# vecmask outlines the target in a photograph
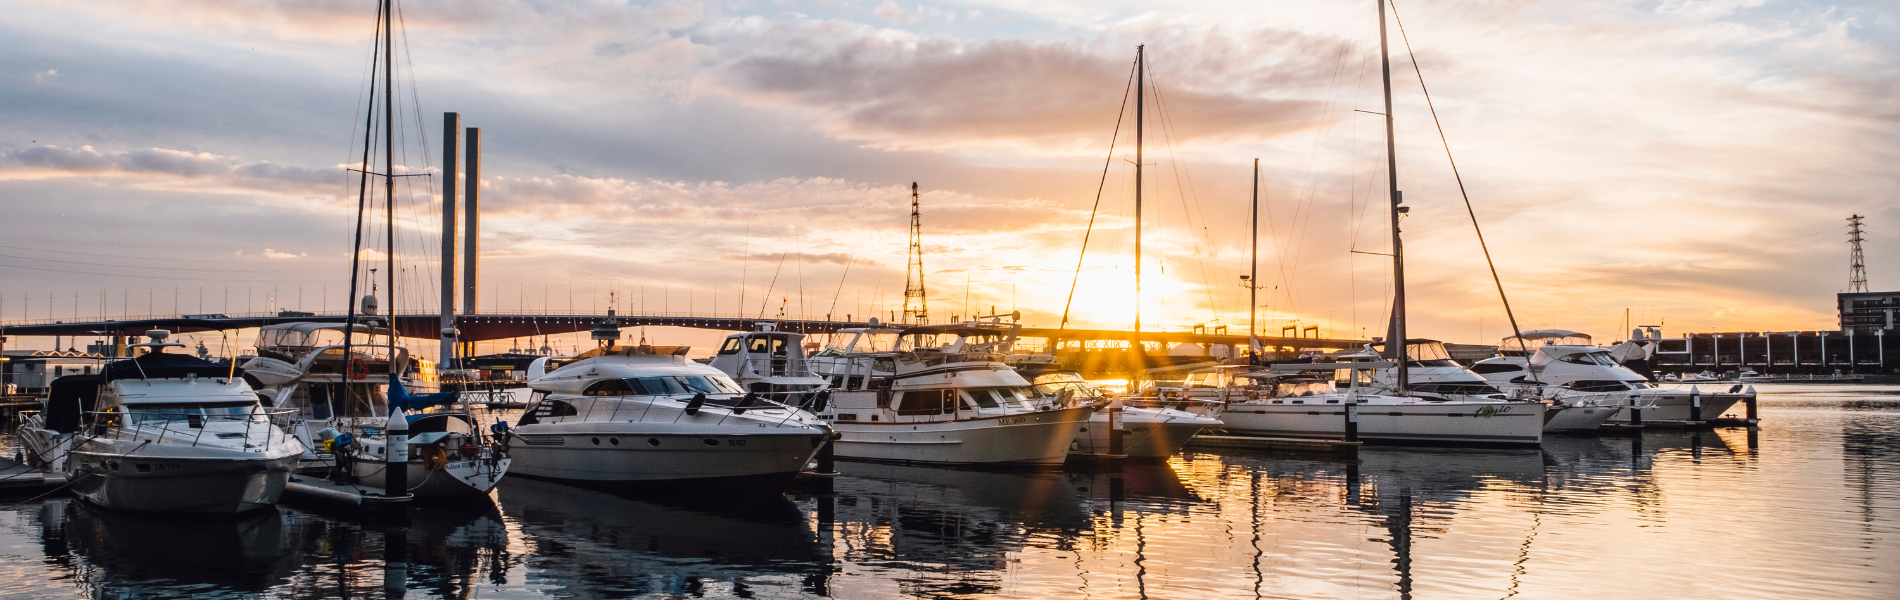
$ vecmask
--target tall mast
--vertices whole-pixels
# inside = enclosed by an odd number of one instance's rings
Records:
[[[397,375],[398,366],[395,360],[395,335],[396,289],[395,284],[393,209],[394,195],[393,157],[393,67],[393,0],[385,0],[384,19],[384,87],[385,163],[384,172],[386,199],[386,277],[389,301],[386,305],[389,323],[390,376],[393,383]]]
[[[441,257],[440,305],[441,329],[439,351],[439,368],[448,369],[455,356],[456,338],[450,333],[455,329],[456,321],[454,313],[456,293],[456,244],[457,240],[456,197],[460,124],[459,114],[447,111],[444,115],[443,134],[443,146],[444,154],[442,200],[443,225],[441,237],[442,252]]]
[[[1259,158],[1254,159],[1252,187],[1252,206],[1250,212],[1250,272],[1248,277],[1249,299],[1249,331],[1250,353],[1255,345],[1257,333],[1257,291],[1258,287],[1257,269],[1258,265],[1257,258],[1259,207]],[[1255,355],[1255,362],[1259,359]]]
[[[1134,196],[1135,216],[1135,299],[1133,328],[1138,352],[1145,352],[1140,343],[1141,323],[1142,269],[1142,205],[1143,143],[1145,64],[1145,45],[1138,46],[1137,57],[1136,96],[1137,104],[1136,129],[1135,192]]]
[[[1394,293],[1391,316],[1386,343],[1386,356],[1396,363],[1396,390],[1401,393],[1408,390],[1408,377],[1405,290],[1399,218],[1406,210],[1401,206],[1402,196],[1397,184],[1389,52],[1386,33],[1385,0],[1377,0],[1378,6],[1385,122],[1388,164],[1388,185],[1390,201]]]

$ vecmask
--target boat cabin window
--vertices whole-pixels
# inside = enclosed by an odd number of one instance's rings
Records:
[[[1098,389],[1079,379],[1073,380],[1060,380],[1043,382],[1035,384],[1032,389],[1039,397],[1055,397],[1065,390],[1072,390],[1071,394],[1078,398],[1097,398],[1101,395]]]
[[[1564,387],[1583,392],[1614,392],[1629,389],[1623,382],[1614,380],[1579,380],[1563,384]]]
[[[1319,379],[1297,379],[1295,380],[1281,380],[1275,387],[1275,397],[1285,397],[1308,396],[1333,392],[1332,382]]]
[[[769,354],[779,356],[786,356],[788,339],[782,335],[753,335],[746,339],[747,349],[752,354]]]
[[[957,406],[956,390],[914,390],[903,392],[898,404],[897,413],[901,416],[928,416],[954,413]]]
[[[1419,392],[1449,395],[1483,396],[1501,393],[1500,391],[1486,384],[1472,383],[1427,383],[1414,385],[1413,389]]]
[[[1647,381],[1627,381],[1625,382],[1629,387],[1629,389],[1636,390],[1640,390],[1649,389],[1657,387],[1654,383]]]
[[[736,354],[740,351],[741,347],[742,338],[736,337],[725,339],[725,341],[717,354],[723,356]]]
[[[240,419],[248,417],[255,405],[251,402],[224,402],[222,403],[170,403],[132,404],[123,406],[127,416],[127,424],[133,424],[178,421],[209,418]]]
[[[711,376],[689,375],[691,376],[669,376],[633,378],[622,380],[631,390],[623,393],[639,395],[689,395],[698,393],[715,394],[742,394],[746,392],[737,384],[724,376],[715,377]]]
[[[1372,371],[1368,369],[1337,369],[1335,373],[1335,385],[1340,388],[1365,387],[1372,385]]]
[[[1568,354],[1558,357],[1557,360],[1568,363],[1601,366],[1615,366],[1619,365],[1610,356],[1608,352],[1602,351],[1592,351]]]
[[[1471,371],[1478,374],[1488,374],[1497,373],[1516,372],[1524,370],[1524,366],[1507,363],[1479,363],[1470,368]]]
[[[978,407],[993,409],[1002,407],[999,402],[997,393],[1000,391],[1004,394],[1003,398],[1009,398],[1007,390],[993,390],[986,388],[973,389],[966,390],[966,394],[973,399]]]
[[[1222,376],[1220,372],[1216,371],[1210,372],[1202,372],[1190,374],[1184,383],[1185,387],[1193,388],[1197,387],[1210,388],[1221,387]]]
[[[588,396],[619,396],[632,394],[633,390],[628,384],[626,380],[618,379],[611,379],[596,382],[584,390],[583,395]]]

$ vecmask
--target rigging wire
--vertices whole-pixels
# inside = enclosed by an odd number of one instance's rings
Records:
[[[1105,162],[1103,172],[1098,184],[1098,190],[1088,224],[1070,289],[1066,300],[1062,317],[1058,329],[1063,329],[1070,320],[1070,311],[1088,245],[1100,206],[1106,179],[1111,167],[1121,124],[1125,116],[1128,98],[1132,89],[1136,68],[1135,64],[1131,63],[1129,78],[1125,86],[1124,96],[1111,138],[1110,150]]]
[[[1192,194],[1195,211],[1189,211],[1190,191],[1195,190],[1190,175],[1181,164],[1174,147],[1175,131],[1170,112],[1166,108],[1158,82],[1155,78],[1155,69],[1147,69],[1148,82],[1153,86],[1163,143],[1169,156],[1169,162],[1177,184],[1177,191],[1183,210],[1184,222],[1194,249],[1197,264],[1202,276],[1203,290],[1207,296],[1208,309],[1219,315],[1222,307],[1214,300],[1213,285],[1207,276],[1205,255],[1202,246],[1203,241],[1211,249],[1212,243],[1207,231],[1205,215],[1201,211],[1202,239],[1197,240],[1194,236],[1193,216],[1200,208],[1197,192]]]

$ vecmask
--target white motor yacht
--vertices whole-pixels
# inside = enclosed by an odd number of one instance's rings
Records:
[[[275,506],[304,448],[295,438],[274,422],[238,369],[187,355],[164,353],[165,348],[184,345],[164,342],[170,332],[155,329],[146,334],[154,341],[131,347],[150,351],[141,357],[109,363],[98,375],[69,376],[56,381],[44,412],[27,417],[19,432],[38,463],[63,472],[78,497],[105,508],[139,512],[221,514],[243,512]]]
[[[1133,459],[1157,459],[1172,456],[1182,449],[1192,436],[1204,429],[1214,429],[1222,426],[1221,420],[1174,406],[1148,403],[1130,398],[1119,407],[1107,406],[1097,410],[1087,421],[1078,424],[1078,431],[1069,451],[1071,455],[1094,456],[1112,456],[1112,434],[1118,424],[1122,434],[1121,454]],[[1056,371],[1035,376],[1031,381],[1032,401],[1055,406],[1071,404],[1078,398],[1087,403],[1104,404],[1109,399],[1075,371]]]
[[[755,331],[728,335],[709,364],[729,376],[746,391],[761,394],[774,401],[794,406],[802,406],[814,399],[818,393],[828,387],[829,381],[815,372],[807,359],[803,345],[805,336],[801,333],[778,331],[772,322],[757,323]]]
[[[1472,369],[1497,386],[1518,393],[1535,394],[1558,402],[1610,412],[1609,421],[1629,421],[1632,401],[1641,408],[1644,420],[1690,420],[1693,405],[1699,402],[1701,419],[1717,417],[1755,393],[1738,385],[1726,392],[1703,392],[1698,388],[1660,388],[1643,376],[1617,362],[1611,349],[1592,345],[1589,335],[1565,330],[1537,330],[1506,338],[1499,344],[1500,356],[1477,362]]]
[[[508,445],[518,475],[600,485],[726,485],[776,490],[791,482],[831,434],[814,415],[746,391],[720,370],[685,359],[687,346],[605,346],[576,356],[574,360],[529,381],[536,400],[508,434]]]
[[[1221,418],[1228,432],[1252,435],[1337,438],[1344,435],[1348,404],[1356,405],[1358,435],[1363,439],[1386,442],[1503,445],[1534,445],[1541,444],[1547,405],[1537,402],[1516,401],[1503,397],[1449,398],[1443,386],[1433,392],[1400,394],[1379,380],[1379,371],[1395,366],[1369,351],[1340,356],[1340,362],[1279,364],[1271,366],[1272,377],[1249,377],[1253,384],[1230,395]]]
[[[900,331],[878,328],[840,332],[845,347],[826,349],[818,357],[835,386],[829,404],[819,412],[839,434],[834,455],[841,459],[915,463],[1057,465],[1065,461],[1079,428],[1102,403],[1073,397],[1070,404],[1031,404],[1029,382],[1001,360],[1021,326],[991,317],[991,321],[919,326]],[[938,337],[954,338],[939,346]]]
[[[1544,431],[1585,431],[1598,429],[1615,411],[1590,400],[1573,397],[1551,397],[1529,390],[1500,388],[1482,375],[1457,363],[1442,343],[1434,340],[1414,339],[1408,342],[1407,353],[1413,358],[1409,363],[1412,385],[1409,389],[1416,395],[1471,402],[1541,402],[1547,405],[1544,415]],[[1394,382],[1393,370],[1385,369],[1377,371],[1374,381],[1391,393]],[[1373,344],[1367,352],[1376,352],[1384,344]]]
[[[411,363],[407,349],[387,343],[392,330],[360,324],[298,322],[264,326],[255,343],[258,355],[243,365],[267,405],[292,410],[293,432],[310,448],[304,455],[304,471],[322,471],[341,482],[383,488],[388,424],[392,395],[407,414],[408,474],[409,493],[420,498],[486,495],[509,471],[511,460],[498,441],[468,413],[441,406],[456,400],[457,393],[410,396],[401,378],[390,374],[409,372]]]

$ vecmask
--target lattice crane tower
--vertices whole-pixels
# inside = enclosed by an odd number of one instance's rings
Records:
[[[1853,215],[1846,220],[1849,222],[1851,255],[1850,262],[1850,293],[1869,292],[1864,262],[1864,257],[1862,249],[1862,215]]]
[[[922,324],[927,323],[927,302],[922,261],[920,209],[918,184],[913,181],[910,223],[910,232],[906,284],[903,313],[904,321]]]

